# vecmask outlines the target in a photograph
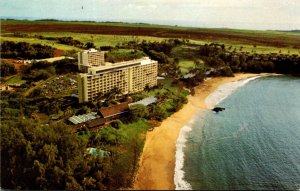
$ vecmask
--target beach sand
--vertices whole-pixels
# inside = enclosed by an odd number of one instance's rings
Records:
[[[150,132],[147,132],[145,145],[140,159],[139,168],[135,178],[134,189],[139,190],[175,190],[174,178],[175,162],[176,141],[179,135],[181,128],[190,121],[195,114],[202,109],[207,109],[205,102],[205,98],[210,94],[216,90],[218,86],[225,83],[239,80],[255,76],[259,74],[235,74],[235,77],[218,77],[207,80],[195,88],[195,96],[188,95],[188,102],[182,109],[163,121],[161,125]]]

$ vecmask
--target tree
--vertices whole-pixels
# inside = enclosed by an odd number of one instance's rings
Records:
[[[53,64],[55,68],[57,74],[64,74],[74,72],[78,72],[77,60],[68,59],[64,59],[62,60],[61,60],[53,62]]]
[[[130,121],[137,121],[142,118],[148,118],[149,116],[149,112],[146,106],[145,106],[141,104],[137,104],[135,105],[134,105],[130,107],[129,116]]]
[[[168,56],[166,55],[162,52],[156,52],[155,50],[151,50],[149,51],[149,55],[152,59],[156,60],[160,63],[166,63],[170,62],[168,60]]]
[[[111,126],[116,129],[120,129],[121,128],[123,123],[122,122],[122,121],[118,119],[116,120],[112,122],[111,121]]]
[[[70,188],[82,190],[83,188],[90,189],[98,189],[117,188],[117,185],[112,185],[110,176],[111,166],[109,161],[105,161],[99,157],[85,157],[84,154],[87,142],[76,135],[71,128],[61,123],[47,127],[39,125],[32,120],[21,120],[16,123],[10,122],[1,125],[1,187],[5,189],[58,190],[70,189]],[[111,136],[111,132],[107,135]]]
[[[29,96],[32,97],[38,97],[43,95],[44,90],[40,88],[35,88],[30,94]]]
[[[87,42],[85,45],[86,48],[89,49],[91,48],[95,48],[95,46],[93,42]]]
[[[167,111],[166,110],[166,109],[161,106],[157,105],[154,105],[152,108],[152,110],[150,114],[150,118],[160,121],[161,121],[167,117],[168,115]]]
[[[16,58],[20,57],[26,59],[39,59],[53,57],[54,55],[55,49],[50,46],[38,44],[30,44],[25,42],[21,42],[17,43],[9,41],[3,41],[1,44],[1,57],[4,58]]]
[[[11,75],[16,74],[16,70],[14,65],[6,63],[0,63],[0,76],[3,77]]]

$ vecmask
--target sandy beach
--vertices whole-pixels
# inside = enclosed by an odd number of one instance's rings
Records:
[[[135,178],[134,189],[139,190],[175,190],[174,177],[175,161],[176,141],[179,135],[181,128],[191,120],[194,115],[202,109],[208,109],[205,103],[205,98],[217,89],[218,86],[222,84],[256,76],[259,74],[235,74],[235,77],[219,77],[210,79],[204,82],[195,88],[195,96],[188,96],[188,103],[180,110],[168,118],[164,120],[160,126],[155,128],[153,131],[147,133],[146,140],[142,155],[140,160],[138,172]]]

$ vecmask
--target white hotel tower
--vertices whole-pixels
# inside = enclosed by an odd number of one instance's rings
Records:
[[[142,91],[147,87],[152,87],[157,85],[157,73],[158,65],[157,61],[151,60],[150,58],[146,57],[139,59],[128,61],[116,63],[104,63],[104,52],[99,52],[94,49],[92,50],[86,51],[79,53],[79,57],[78,64],[79,68],[87,73],[80,73],[78,76],[78,83],[79,101],[80,103],[95,100],[99,93],[105,94],[111,91],[112,89],[117,88],[124,94],[132,93]]]

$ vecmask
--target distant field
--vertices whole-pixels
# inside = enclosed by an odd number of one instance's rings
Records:
[[[91,42],[92,42],[97,46],[95,47],[104,46],[116,46],[117,44],[121,44],[125,42],[134,41],[140,41],[144,40],[149,41],[161,41],[165,39],[165,38],[152,37],[146,36],[141,36],[121,35],[110,35],[92,34],[84,33],[64,32],[40,32],[36,33],[26,33],[29,35],[33,35],[31,36],[37,35],[41,35],[45,37],[68,37],[68,36],[72,37],[76,40],[78,40],[84,43]]]
[[[269,35],[273,34],[292,35],[300,35],[300,34],[296,32],[280,31],[264,30],[266,31],[254,30],[237,29],[219,28],[207,28],[191,27],[181,26],[161,25],[155,24],[141,23],[137,23],[115,22],[107,22],[85,21],[71,21],[39,20],[35,21],[25,20],[16,20],[10,19],[12,20],[2,20],[2,25],[14,25],[25,24],[29,25],[36,24],[54,24],[75,25],[79,24],[80,25],[113,26],[127,27],[148,28],[170,29],[181,30],[200,30],[209,31],[230,32],[244,33],[248,34],[250,33],[257,34]]]
[[[192,42],[198,44],[202,44],[214,42],[215,43],[225,44],[228,49],[231,45],[230,51],[246,52],[262,54],[271,53],[294,54],[300,54],[300,33],[272,31],[259,31],[249,30],[227,29],[208,29],[188,27],[181,27],[160,25],[142,24],[117,23],[111,22],[84,22],[48,21],[30,21],[8,20],[2,20],[1,25],[2,40],[11,40],[17,42],[23,41],[31,43],[39,43],[49,45],[64,50],[80,49],[59,44],[52,41],[36,39],[33,35],[41,35],[47,37],[63,37],[70,36],[84,43],[89,42],[93,42],[97,47],[102,46],[115,46],[122,43],[130,41],[139,41],[143,40],[152,41],[161,41],[170,38],[175,38],[188,39]],[[19,32],[28,34],[31,38],[2,37],[5,35],[14,32]]]
[[[31,44],[38,43],[47,45],[63,50],[80,50],[79,48],[71,46],[60,44],[54,41],[48,40],[42,40],[35,37],[35,35],[41,35],[45,37],[72,37],[76,40],[78,40],[84,44],[88,42],[93,42],[98,49],[101,46],[114,46],[131,41],[140,41],[144,40],[154,42],[152,41],[156,41],[159,42],[167,38],[152,37],[146,36],[140,36],[118,35],[112,35],[90,34],[81,33],[65,32],[40,32],[30,33],[26,32],[28,33],[23,33],[28,35],[30,37],[19,37],[7,36],[11,34],[7,33],[2,34],[1,39],[4,40],[18,42],[26,42]]]
[[[116,22],[105,22],[85,21],[53,21],[39,20],[35,21],[25,20],[2,20],[2,24],[5,25],[9,25],[28,24],[46,24],[44,23],[51,24],[68,24],[74,25],[72,24],[89,25],[93,25],[112,26],[133,27],[153,28],[157,28],[176,29],[182,30],[189,29],[194,29],[194,27],[185,27],[179,26],[161,25],[156,24],[140,23],[136,23]]]
[[[22,42],[26,42],[32,44],[39,44],[51,46],[55,48],[67,51],[70,50],[80,50],[80,49],[75,47],[61,44],[57,43],[53,41],[48,40],[44,40],[38,39],[33,37],[29,38],[13,37],[1,36],[1,41],[5,41]]]
[[[230,50],[228,51],[244,52],[248,52],[252,54],[254,53],[261,54],[275,53],[290,54],[296,54],[300,55],[300,48],[284,47],[279,47],[263,45],[253,45],[240,42],[234,42],[229,40],[219,41],[216,40],[212,41],[203,41],[195,40],[191,40],[189,41],[195,44],[201,44],[199,45],[214,43],[224,44],[226,48],[227,51],[230,47]]]
[[[116,23],[107,23],[85,22],[66,22],[58,21],[60,22],[38,21],[37,22],[31,21],[4,21],[1,22],[2,30],[8,32],[70,32],[94,34],[124,35],[139,36],[148,36],[168,38],[181,38],[197,40],[218,41],[227,41],[244,44],[250,44],[279,47],[300,48],[300,34],[298,33],[281,32],[273,31],[258,31],[246,30],[224,29],[204,29],[188,27],[161,26],[157,25],[138,24]]]
[[[97,48],[101,46],[114,46],[131,41],[140,41],[144,40],[153,42],[155,41],[159,42],[164,40],[168,38],[155,37],[143,36],[138,36],[116,35],[112,35],[86,34],[82,33],[62,32],[42,32],[40,33],[27,33],[32,36],[28,37],[30,38],[26,38],[7,36],[1,36],[2,41],[25,42],[32,44],[37,43],[50,46],[59,49],[66,51],[73,50],[79,51],[80,49],[76,47],[60,44],[54,41],[47,40],[43,40],[35,38],[34,35],[41,35],[45,37],[65,37],[69,36],[84,43],[93,42]],[[259,45],[253,48],[253,45],[234,43],[230,42],[218,41],[213,41],[191,40],[190,42],[197,44],[208,44],[212,42],[224,44],[226,45],[226,48],[232,47],[231,51],[235,50],[238,52],[244,51],[245,52],[255,53],[262,54],[273,53],[277,53],[281,52],[283,54],[300,54],[300,49],[290,48],[286,48],[288,47],[282,48],[269,46],[265,46]]]

